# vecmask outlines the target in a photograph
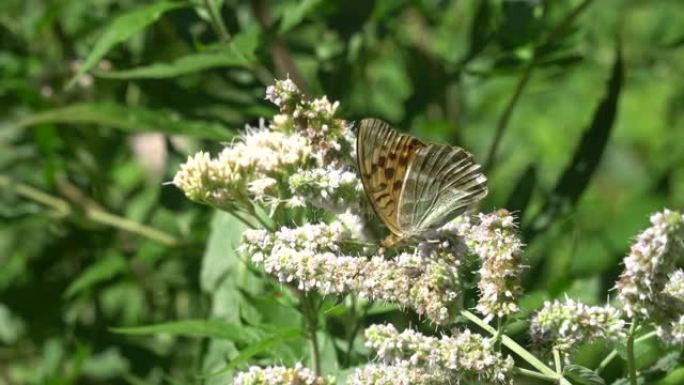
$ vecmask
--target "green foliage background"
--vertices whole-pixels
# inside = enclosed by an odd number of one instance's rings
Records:
[[[200,149],[217,150],[247,123],[254,125],[276,112],[264,99],[265,83],[288,74],[310,95],[339,100],[343,118],[380,117],[421,138],[462,145],[486,164],[498,128],[502,138],[489,166],[490,194],[481,209],[507,208],[518,211],[527,252],[523,316],[538,308],[545,299],[568,295],[592,304],[604,303],[621,268],[620,263],[634,235],[647,225],[648,214],[664,207],[684,209],[684,4],[678,0],[641,1],[619,0],[345,1],[262,1],[4,0],[0,2],[0,364],[0,384],[128,383],[137,384],[227,383],[233,370],[249,363],[292,365],[309,354],[295,300],[234,253],[242,227],[231,217],[187,201],[174,187],[164,185],[187,155]],[[318,331],[323,342],[323,365],[326,373],[340,373],[366,360],[362,342],[350,358],[340,348],[355,316],[330,298]],[[655,342],[639,345],[637,360],[647,383],[664,385],[684,383],[684,368],[678,353],[663,362],[664,349]],[[374,306],[361,324],[390,320],[404,326],[413,319],[390,307]],[[597,344],[583,347],[574,360],[593,368],[611,348]],[[525,342],[525,323],[513,323],[508,334]],[[619,359],[606,372],[606,379],[621,371]],[[155,327],[114,329],[164,323]]]

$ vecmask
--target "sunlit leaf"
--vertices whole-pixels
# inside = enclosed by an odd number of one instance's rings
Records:
[[[578,365],[566,365],[563,369],[563,374],[566,378],[570,379],[573,384],[584,385],[605,385],[605,381],[594,371],[585,367]]]
[[[223,140],[233,137],[230,131],[219,124],[192,120],[186,120],[175,113],[168,111],[147,109],[140,107],[131,107],[107,103],[84,103],[44,111],[21,118],[9,127],[27,127],[39,124],[50,123],[81,124],[93,124],[113,127],[129,132],[156,132],[194,136],[200,138]]]
[[[257,35],[253,33],[237,35],[230,43],[223,47],[207,52],[202,52],[190,54],[179,58],[173,61],[165,63],[158,63],[129,69],[114,71],[99,71],[95,73],[98,77],[121,79],[154,78],[169,78],[187,74],[216,68],[229,67],[248,67],[254,60],[254,52],[257,42]]]
[[[212,373],[205,375],[208,377],[218,376],[236,368],[245,363],[252,357],[263,352],[277,344],[293,339],[301,337],[303,334],[302,330],[294,329],[283,331],[252,344],[241,350],[240,354],[229,362],[226,366],[217,372]]]
[[[96,65],[113,47],[122,42],[127,40],[140,31],[160,18],[163,13],[175,9],[190,5],[184,2],[174,2],[162,1],[145,6],[124,14],[117,17],[109,24],[105,27],[104,31],[95,44],[82,65],[74,76],[69,82],[67,87],[72,87],[82,76]]]
[[[297,2],[297,6],[286,8],[285,12],[284,12],[280,26],[280,33],[284,33],[299,25],[308,14],[315,9],[318,5],[322,3],[322,0],[305,0]]]
[[[134,327],[117,327],[109,329],[113,332],[121,334],[134,335],[153,335],[162,334],[191,337],[208,337],[218,339],[223,339],[241,343],[253,343],[256,335],[249,327],[240,324],[217,320],[183,320],[179,321]]]
[[[542,209],[533,220],[527,232],[526,240],[529,241],[533,236],[547,228],[558,216],[568,213],[576,204],[584,191],[588,186],[603,156],[617,115],[618,102],[622,87],[623,75],[623,64],[621,52],[618,50],[612,70],[612,75],[607,85],[606,94],[599,104],[594,114],[592,122],[583,135],[573,157],[556,184],[547,201]]]

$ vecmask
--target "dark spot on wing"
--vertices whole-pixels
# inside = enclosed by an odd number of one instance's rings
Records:
[[[393,190],[395,190],[396,191],[401,189],[403,184],[403,182],[401,181],[396,181],[395,183],[394,181]]]
[[[391,179],[394,175],[395,174],[395,170],[392,168],[387,168],[384,170],[385,176],[387,179]]]
[[[378,160],[378,163],[380,167],[384,167],[386,163],[386,157],[384,156],[380,156]]]

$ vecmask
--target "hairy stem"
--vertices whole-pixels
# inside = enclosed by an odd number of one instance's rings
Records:
[[[562,376],[563,369],[562,368],[562,362],[560,353],[559,349],[555,348],[554,347],[553,352],[554,361],[556,372],[560,378],[560,376]]]
[[[317,333],[317,314],[313,308],[311,299],[305,292],[300,292],[300,297],[306,324],[307,324],[309,344],[310,344],[311,366],[315,373],[320,376],[321,372],[320,363],[320,351],[316,331]]]
[[[505,346],[517,355],[543,374],[558,381],[562,384],[570,384],[565,379],[521,346],[508,336],[502,334],[501,339],[504,346]],[[460,314],[492,335],[496,335],[497,331],[474,314],[466,310],[462,310]]]
[[[522,368],[518,368],[516,367],[515,369],[516,373],[517,373],[523,376],[542,380],[552,382],[557,382],[558,380],[557,376],[551,376],[547,375],[534,371]]]
[[[636,368],[634,352],[634,346],[635,334],[637,326],[637,322],[636,319],[633,319],[629,331],[627,342],[627,360],[628,370],[630,385],[637,385]]]
[[[617,350],[613,349],[601,362],[596,369],[596,373],[601,373],[619,354]],[[651,338],[657,335],[657,331],[651,331],[637,338],[635,338],[634,342],[635,344]]]

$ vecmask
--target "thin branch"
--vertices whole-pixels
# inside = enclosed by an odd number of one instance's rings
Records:
[[[528,351],[506,335],[502,335],[501,339],[503,344],[517,355],[543,374],[552,377],[556,380],[563,380],[563,377],[559,377],[556,372],[530,353]],[[462,310],[460,314],[492,335],[496,335],[497,331],[474,314],[466,310]]]
[[[516,86],[516,87],[512,96],[499,119],[492,143],[489,150],[485,163],[484,169],[489,171],[493,165],[494,159],[504,132],[508,126],[514,109],[525,87],[530,80],[535,63],[534,59],[526,67]]]
[[[175,246],[180,244],[180,240],[173,236],[160,230],[141,224],[92,206],[80,207],[85,218],[94,222],[107,225],[157,241],[168,246]],[[61,218],[70,215],[75,214],[76,210],[74,210],[68,201],[52,196],[36,188],[14,180],[4,175],[0,175],[0,186],[10,188],[19,195],[49,207],[56,211]]]
[[[635,358],[634,351],[634,342],[637,325],[636,319],[633,319],[629,331],[629,333],[626,345],[627,351],[627,362],[629,379],[630,385],[637,385],[636,368]]]
[[[619,354],[618,349],[613,349],[601,362],[596,369],[596,373],[601,373]],[[651,338],[657,335],[657,331],[651,331],[635,339],[634,344],[638,343]]]
[[[528,377],[542,380],[552,382],[557,382],[558,378],[555,376],[551,376],[547,375],[534,371],[522,368],[517,368],[516,366],[515,371],[520,375]]]
[[[279,76],[288,76],[297,86],[302,93],[306,95],[311,95],[311,90],[308,83],[302,75],[293,59],[290,51],[284,39],[280,36],[275,36],[273,42],[269,48],[277,71]],[[268,31],[272,25],[272,20],[267,1],[261,0],[251,0],[252,11],[259,22],[263,31]]]
[[[231,40],[231,37],[220,13],[220,9],[217,9],[214,2],[211,0],[204,0],[204,5],[210,17],[212,27],[219,38],[223,42],[227,42]]]
[[[590,5],[593,0],[585,0],[576,7],[562,20],[558,23],[546,37],[539,43],[535,45],[531,60],[526,66],[517,84],[512,96],[499,119],[495,133],[485,163],[484,169],[490,171],[494,164],[494,162],[502,137],[508,126],[514,109],[521,95],[523,90],[528,83],[542,51],[551,44],[566,31],[575,19]]]
[[[312,306],[310,297],[306,293],[299,291],[300,298],[302,305],[304,314],[308,329],[308,336],[310,345],[311,363],[315,373],[320,376],[321,372],[320,359],[320,351],[317,336],[317,315]]]

